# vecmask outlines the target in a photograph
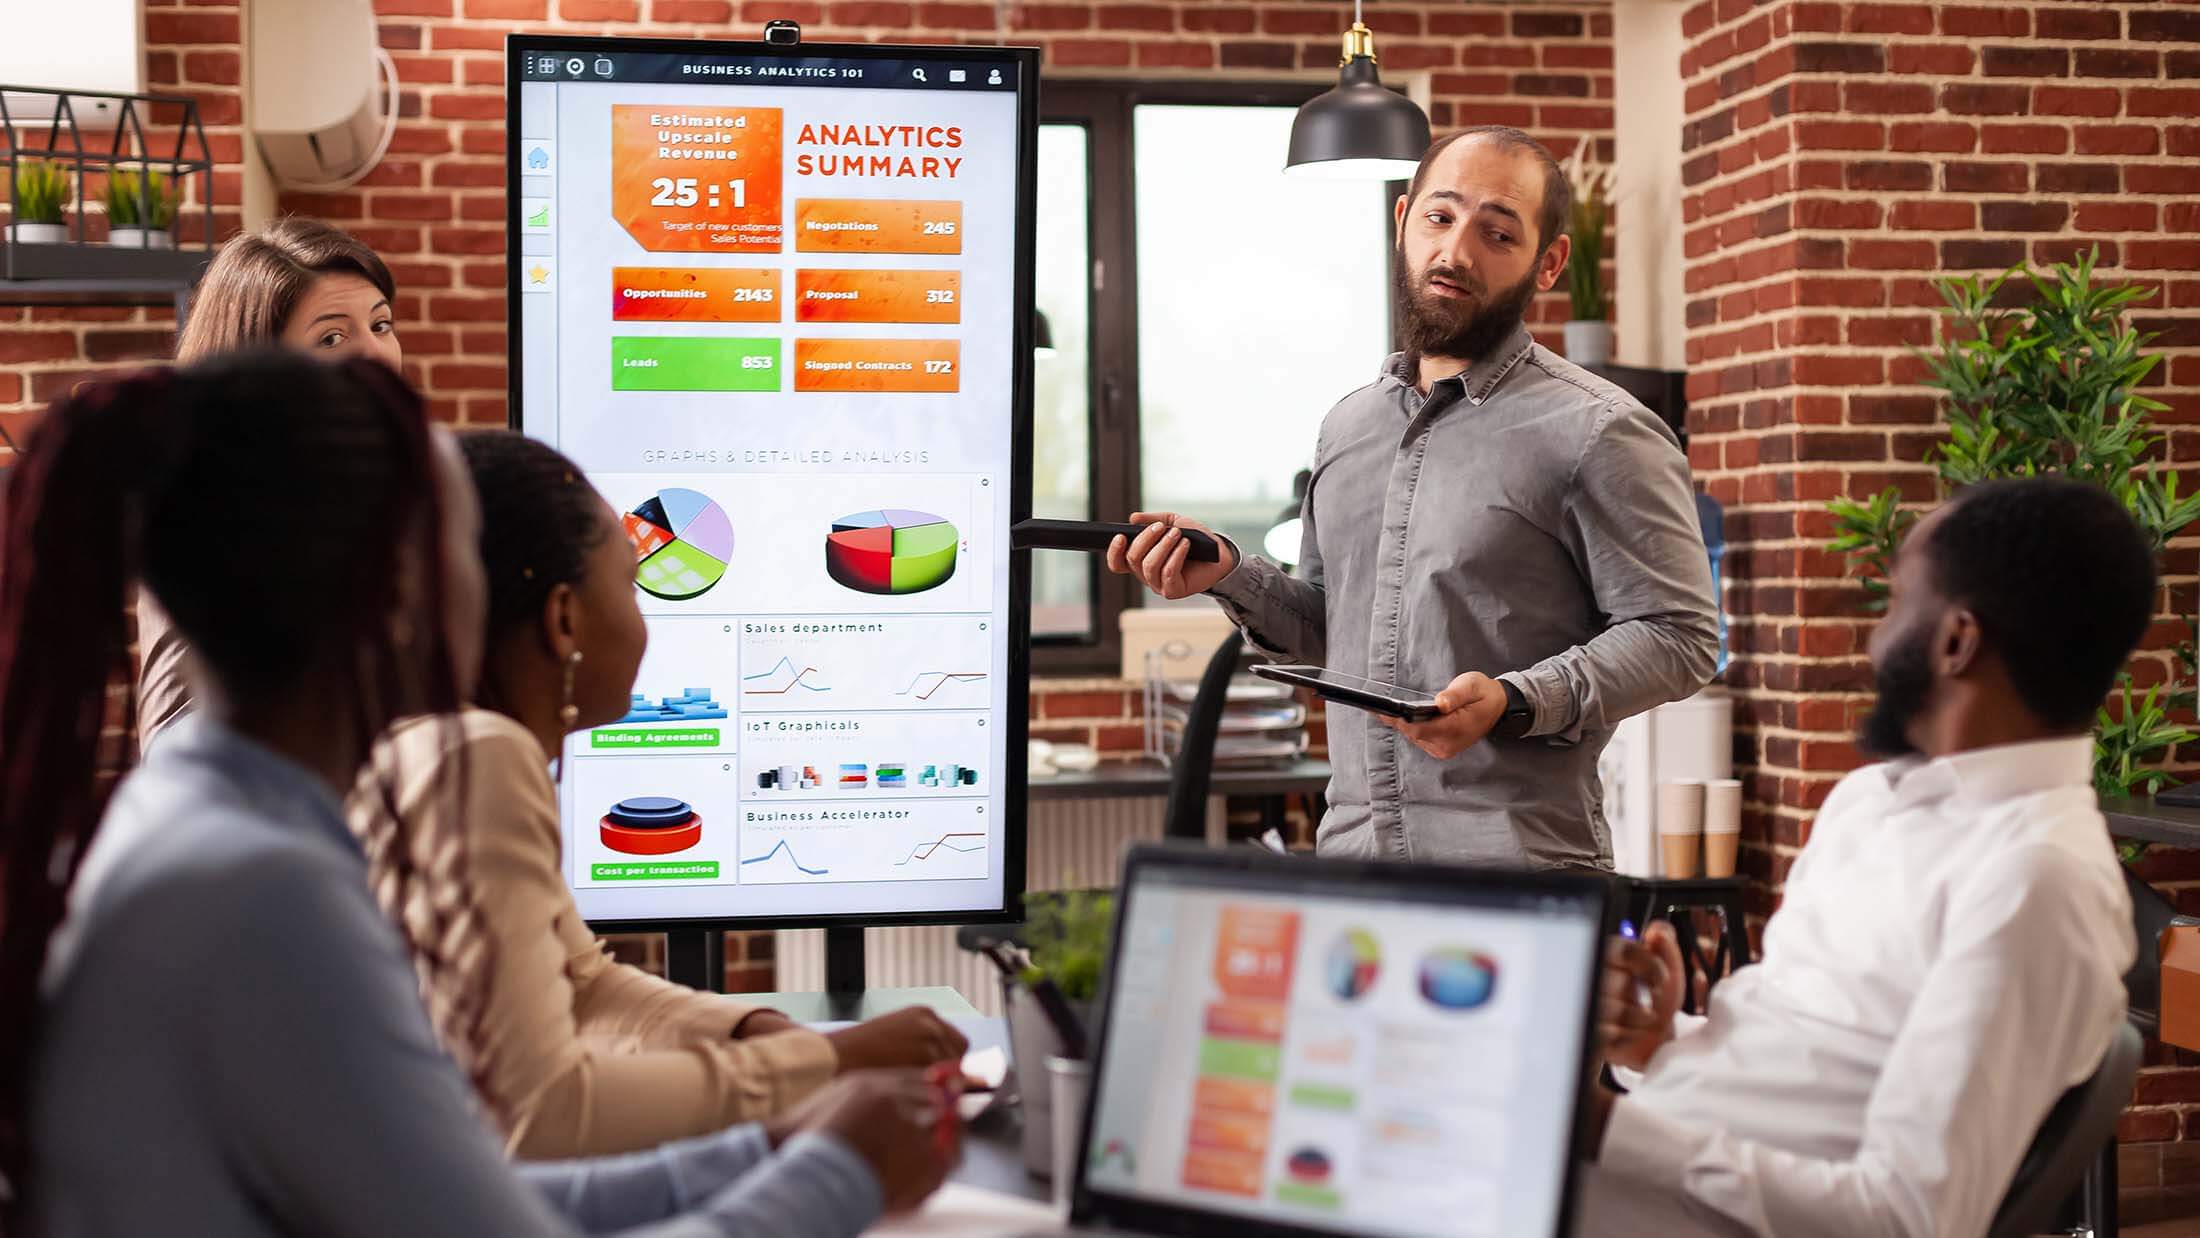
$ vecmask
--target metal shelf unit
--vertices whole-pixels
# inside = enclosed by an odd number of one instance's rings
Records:
[[[68,90],[0,84],[0,134],[10,221],[17,220],[18,168],[27,161],[65,165],[73,184],[75,206],[67,242],[35,243],[18,240],[12,227],[0,233],[0,305],[105,304],[175,304],[180,319],[191,288],[212,258],[214,226],[213,163],[195,99],[182,96]],[[119,247],[89,240],[87,229],[89,192],[101,177],[126,170],[162,172],[179,191],[197,178],[196,207],[204,222],[198,243],[172,248]],[[109,136],[106,120],[90,128],[78,120],[79,101],[106,100],[117,106]]]

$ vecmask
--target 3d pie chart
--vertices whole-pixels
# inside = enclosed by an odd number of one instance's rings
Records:
[[[901,508],[853,513],[834,521],[825,543],[826,568],[833,580],[850,589],[872,594],[897,595],[917,593],[937,587],[954,575],[960,538],[954,525],[936,515]]]
[[[652,596],[671,601],[682,601],[702,595],[724,576],[734,545],[730,522],[723,508],[702,493],[685,488],[666,488],[622,517],[637,556],[636,580],[639,587]]]
[[[687,803],[670,797],[640,796],[624,799],[613,805],[600,824],[600,837],[605,846],[617,852],[636,855],[664,855],[686,850],[700,842],[702,821]]]
[[[1319,1185],[1329,1182],[1333,1172],[1333,1166],[1330,1156],[1320,1148],[1312,1146],[1303,1146],[1291,1153],[1285,1164],[1286,1173],[1296,1182],[1311,1185]]]
[[[1486,1004],[1494,994],[1498,965],[1494,957],[1479,951],[1450,947],[1442,947],[1431,951],[1421,959],[1419,970],[1419,988],[1423,998],[1438,1008],[1453,1011],[1471,1010]]]
[[[1373,987],[1380,969],[1380,947],[1372,934],[1363,929],[1353,928],[1339,935],[1332,943],[1325,958],[1323,974],[1328,988],[1340,1000],[1351,1001],[1360,998]]]

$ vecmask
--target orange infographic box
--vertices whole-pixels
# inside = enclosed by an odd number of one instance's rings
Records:
[[[1235,998],[1283,1001],[1289,992],[1299,921],[1296,912],[1245,905],[1228,905],[1222,909],[1213,962],[1213,976],[1220,991]]]
[[[962,204],[958,201],[797,199],[795,214],[796,251],[808,253],[930,254],[960,254],[962,250]]]
[[[1272,1042],[1281,1042],[1287,1018],[1286,1008],[1279,1003],[1224,1000],[1211,1004],[1206,1010],[1205,1031],[1208,1036],[1232,1039]]]
[[[779,271],[773,269],[618,267],[612,273],[613,319],[620,321],[718,322],[779,322],[782,316]]]
[[[1184,1186],[1255,1198],[1260,1195],[1262,1155],[1212,1149],[1193,1148],[1187,1151],[1183,1167],[1182,1180]]]
[[[1195,1080],[1193,1106],[1199,1112],[1233,1112],[1262,1116],[1271,1115],[1274,1109],[1275,1089],[1270,1085],[1248,1081],[1208,1076]]]
[[[614,218],[644,249],[653,252],[778,253],[784,245],[784,219],[781,169],[782,109],[617,105],[613,106],[612,205]]]
[[[1194,1111],[1189,1124],[1188,1143],[1195,1148],[1256,1153],[1264,1152],[1268,1146],[1270,1119],[1266,1117],[1250,1117],[1222,1112],[1202,1112]]]
[[[900,340],[798,339],[795,343],[795,392],[952,393],[959,390],[959,340]]]
[[[795,280],[796,321],[805,322],[953,324],[960,323],[960,273],[946,271],[854,270],[797,270]]]

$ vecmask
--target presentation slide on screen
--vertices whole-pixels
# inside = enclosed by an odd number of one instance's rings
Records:
[[[1371,1233],[1427,1233],[1431,1217],[1447,1218],[1444,1232],[1476,1236],[1551,1232],[1570,1125],[1554,1081],[1579,1068],[1579,1042],[1550,1030],[1581,1024],[1594,925],[1528,913],[1155,887],[1141,892],[1127,925],[1105,1069],[1086,1172],[1096,1189]]]
[[[635,590],[651,636],[627,715],[571,739],[562,793],[569,877],[582,913],[596,920],[946,912],[999,906],[1002,878],[1014,405],[1020,70],[1013,59],[927,59],[923,48],[866,56],[778,55],[700,44],[693,55],[607,44],[581,51],[519,48],[516,257],[522,426],[574,458],[609,502],[635,552]]]

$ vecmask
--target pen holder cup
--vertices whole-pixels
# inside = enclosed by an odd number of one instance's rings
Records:
[[[1046,1062],[1051,1098],[1053,1197],[1057,1206],[1067,1207],[1074,1186],[1078,1140],[1083,1127],[1085,1107],[1089,1101],[1090,1063],[1052,1055]]]
[[[1066,1047],[1032,995],[1020,986],[1004,986],[1011,1057],[1021,1106],[1023,1155],[1027,1171],[1035,1177],[1050,1178],[1054,1170],[1052,1104],[1052,1087],[1046,1060],[1063,1055]],[[1080,1017],[1089,1017],[1089,1011],[1078,1010]]]

